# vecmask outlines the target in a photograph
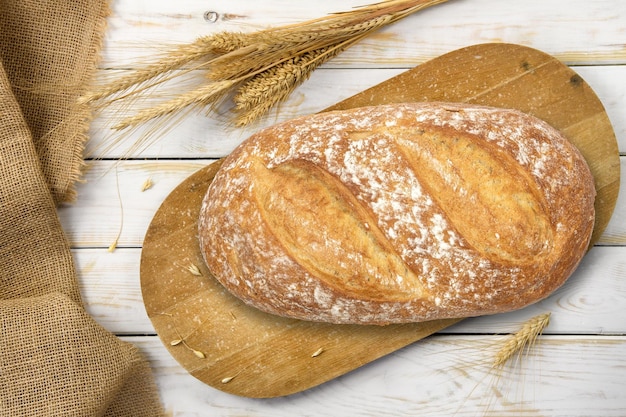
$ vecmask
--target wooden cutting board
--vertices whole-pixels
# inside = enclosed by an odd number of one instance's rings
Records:
[[[195,173],[178,186],[162,204],[149,227],[144,241],[140,269],[142,293],[147,313],[163,343],[175,359],[195,377],[213,387],[237,395],[257,398],[283,396],[301,391],[337,377],[455,323],[456,319],[413,324],[383,326],[334,325],[306,322],[272,316],[246,306],[221,287],[204,266],[196,238],[197,217],[202,199],[219,165],[218,161]],[[475,103],[519,109],[543,119],[561,130],[584,154],[594,174],[598,193],[596,202],[597,218],[593,242],[597,240],[607,224],[615,206],[619,187],[619,154],[613,129],[600,101],[581,77],[556,59],[539,51],[512,44],[482,44],[455,51],[432,60],[335,105],[332,110],[395,102],[424,101],[446,101]]]

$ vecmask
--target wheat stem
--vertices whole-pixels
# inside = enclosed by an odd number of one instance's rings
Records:
[[[183,94],[173,99],[154,107],[145,109],[130,117],[124,119],[112,128],[116,130],[122,130],[132,126],[135,126],[153,119],[167,115],[193,105],[205,106],[214,103],[224,96],[233,85],[240,80],[225,80],[211,83],[189,92]]]
[[[281,28],[276,30],[270,29],[258,33],[255,37],[255,43],[248,46],[256,45],[256,51],[240,58],[225,60],[218,65],[214,62],[209,70],[209,78],[214,80],[240,77],[263,68],[274,65],[285,59],[296,57],[310,51],[326,48],[344,42],[354,43],[355,39],[360,39],[366,34],[385,26],[395,18],[389,15],[383,15],[367,20],[352,21],[340,26],[334,25],[325,25],[321,27],[305,27],[298,30],[288,31]]]
[[[175,49],[154,63],[137,70],[106,85],[95,91],[88,92],[80,98],[80,102],[93,102],[129,89],[136,85],[140,85],[154,78],[179,68],[186,64],[201,58],[212,52],[212,48],[211,37],[205,36],[196,39],[193,43],[180,45]]]

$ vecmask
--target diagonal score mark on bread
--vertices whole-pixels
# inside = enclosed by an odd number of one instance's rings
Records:
[[[405,301],[429,296],[419,278],[407,266],[377,226],[377,221],[372,215],[336,177],[312,163],[301,159],[287,161],[270,169],[266,168],[257,158],[251,166],[251,175],[256,176],[255,198],[260,202],[261,214],[272,232],[293,258],[298,263],[311,273],[331,286],[364,299]],[[342,260],[342,262],[328,262],[329,258]]]
[[[422,185],[436,202],[444,216],[450,221],[452,229],[474,249],[494,261],[518,265],[540,262],[550,250],[553,234],[546,202],[535,182],[526,171],[522,169],[513,157],[484,140],[480,142],[475,136],[452,130],[442,132],[425,124],[421,129],[403,128],[388,129],[387,133],[393,136],[414,172],[419,172]]]

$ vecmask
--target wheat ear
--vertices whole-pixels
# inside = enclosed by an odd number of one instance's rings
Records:
[[[298,29],[285,30],[284,28],[270,29],[261,31],[250,37],[248,47],[255,45],[256,49],[247,55],[214,62],[209,66],[208,78],[215,80],[240,77],[255,73],[279,64],[283,61],[295,58],[309,52],[319,51],[331,47],[338,53],[366,35],[391,23],[397,17],[392,15],[383,15],[361,21],[353,18],[347,19],[339,25],[337,22],[316,24],[311,27],[305,26]]]
[[[162,55],[152,63],[93,91],[85,93],[78,101],[85,103],[93,102],[150,82],[148,86],[154,86],[166,80],[161,78],[166,74],[181,68],[189,63],[200,60],[208,61],[246,47],[255,41],[255,34],[246,34],[238,32],[220,32],[215,34],[199,37],[191,43],[179,45],[172,50]],[[137,92],[142,90],[133,90]],[[197,65],[194,69],[198,69]]]
[[[98,89],[85,93],[79,100],[84,103],[96,101],[116,94],[142,84],[154,78],[179,68],[186,64],[202,57],[212,50],[211,40],[210,37],[205,36],[197,38],[193,43],[180,45],[157,61],[103,86]]]
[[[534,317],[525,322],[519,331],[509,337],[496,355],[492,367],[496,368],[501,367],[509,361],[514,355],[518,354],[528,347],[532,346],[535,342],[537,338],[549,324],[551,313],[545,313]]]
[[[269,111],[272,107],[288,98],[292,91],[309,78],[312,72],[319,66],[331,59],[349,45],[343,44],[333,47],[319,49],[290,59],[258,74],[242,85],[234,97],[235,109],[239,113],[235,125],[244,126],[259,118]]]

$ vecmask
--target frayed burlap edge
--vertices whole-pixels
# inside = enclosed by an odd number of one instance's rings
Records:
[[[56,194],[53,191],[53,198],[57,204],[62,203],[76,202],[77,196],[76,183],[82,181],[84,171],[86,167],[84,159],[84,155],[86,144],[89,139],[89,130],[94,117],[94,112],[90,104],[82,102],[78,99],[91,88],[94,82],[94,78],[101,60],[101,52],[104,44],[106,31],[108,26],[108,18],[111,14],[111,8],[108,1],[103,1],[99,18],[94,31],[94,38],[92,43],[93,57],[90,67],[87,71],[85,84],[77,95],[71,114],[76,114],[79,119],[77,132],[76,145],[73,150],[72,165],[70,170],[68,186],[63,190]]]

